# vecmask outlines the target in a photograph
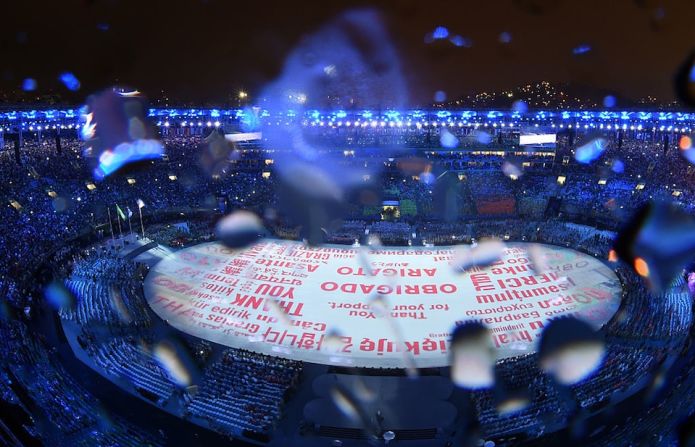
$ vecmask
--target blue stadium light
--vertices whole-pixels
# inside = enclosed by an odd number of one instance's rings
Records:
[[[396,120],[399,118],[400,114],[399,112],[391,110],[389,110],[384,113],[384,115],[390,120]]]

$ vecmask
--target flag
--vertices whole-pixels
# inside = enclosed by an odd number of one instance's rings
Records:
[[[128,218],[132,217],[133,213],[129,207],[126,207],[127,215]]]
[[[141,208],[145,207],[145,203],[140,199],[137,199],[137,202],[138,208],[142,209]]]
[[[121,219],[125,221],[126,219],[126,217],[124,213],[118,205],[116,203],[116,210],[118,215]]]

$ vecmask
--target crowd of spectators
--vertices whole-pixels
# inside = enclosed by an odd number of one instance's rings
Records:
[[[98,403],[62,367],[47,344],[30,330],[32,311],[42,305],[44,284],[36,280],[38,269],[47,261],[77,299],[73,309],[61,310],[61,317],[87,327],[95,322],[142,331],[152,323],[138,285],[144,271],[105,248],[92,249],[88,243],[139,230],[137,199],[142,201],[148,231],[155,240],[166,245],[185,245],[212,237],[212,222],[188,219],[188,214],[201,209],[216,213],[247,207],[265,218],[267,209],[277,210],[277,176],[270,155],[251,145],[240,154],[216,161],[222,168],[209,169],[208,158],[215,157],[201,136],[172,135],[166,138],[166,158],[144,163],[99,182],[92,179],[93,162],[84,156],[80,142],[65,137],[59,154],[51,139],[26,139],[18,165],[9,151],[0,150],[0,179],[4,185],[0,218],[4,229],[0,244],[0,333],[3,339],[0,392],[7,403],[27,406],[20,388],[30,395],[54,430],[42,431],[41,436],[66,436],[75,445],[84,445],[88,433],[104,445],[158,445],[162,439],[119,420],[106,428],[98,419]],[[352,244],[373,233],[385,244],[454,244],[492,237],[508,240],[536,241],[574,247],[605,259],[616,230],[637,207],[648,200],[667,199],[680,203],[689,212],[695,205],[691,166],[682,160],[676,148],[663,152],[661,140],[637,131],[627,139],[614,135],[604,157],[589,168],[561,158],[572,151],[561,143],[554,159],[535,160],[519,177],[502,174],[503,157],[496,153],[483,162],[473,153],[420,153],[432,171],[455,170],[459,184],[454,189],[459,217],[454,222],[439,213],[437,183],[425,176],[402,172],[376,152],[351,157],[346,163],[386,166],[384,178],[375,181],[384,198],[398,202],[400,217],[372,205],[347,205],[342,226],[327,229],[326,242]],[[604,329],[611,343],[605,366],[594,378],[572,389],[578,406],[589,410],[631,384],[638,374],[657,365],[665,356],[648,343],[668,341],[666,354],[677,348],[692,326],[692,298],[677,284],[656,299],[632,272],[618,268],[626,293],[617,316]],[[245,431],[269,433],[278,421],[283,400],[300,378],[301,364],[230,349],[205,368],[206,373],[197,393],[186,396],[185,409],[188,416],[203,419],[223,433],[243,435]],[[565,422],[565,412],[541,374],[531,368],[516,374],[503,362],[509,384],[532,383],[532,403],[519,418],[502,418],[494,410],[491,396],[482,394],[474,399],[484,431],[491,437],[521,430],[539,435]],[[166,401],[176,388],[148,351],[128,336],[105,343],[93,334],[83,337],[98,364]],[[410,132],[376,136],[363,135],[357,144],[372,146],[392,144],[394,137],[411,147],[424,147],[438,137]],[[267,223],[277,237],[299,239],[300,228],[282,217]],[[188,222],[189,231],[151,224],[160,212]],[[317,134],[313,137],[338,146],[342,137]],[[133,216],[121,220],[114,205]],[[625,166],[621,173],[612,167],[617,159]],[[478,144],[465,139],[464,149]]]

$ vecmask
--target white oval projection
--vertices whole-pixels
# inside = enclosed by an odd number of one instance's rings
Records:
[[[619,307],[621,288],[614,272],[599,260],[571,249],[546,245],[542,247],[546,264],[541,274],[535,271],[527,255],[526,243],[507,243],[501,258],[489,267],[476,267],[458,274],[452,266],[456,257],[456,247],[377,248],[370,251],[367,266],[359,255],[359,247],[333,246],[308,247],[293,241],[264,240],[243,249],[235,250],[216,242],[202,244],[179,251],[154,266],[145,280],[145,293],[151,308],[162,318],[181,331],[227,346],[311,362],[366,367],[406,367],[406,359],[419,367],[439,367],[449,365],[449,340],[454,326],[475,319],[489,328],[498,359],[533,352],[544,324],[552,317],[572,314],[598,328],[611,318]],[[373,309],[381,301],[387,304],[387,309]]]

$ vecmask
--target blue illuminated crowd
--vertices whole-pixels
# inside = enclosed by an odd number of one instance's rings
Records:
[[[92,176],[94,161],[83,155],[84,142],[63,135],[60,154],[50,136],[27,131],[17,164],[10,140],[0,150],[0,181],[3,185],[0,249],[1,338],[0,394],[7,407],[16,408],[27,437],[51,445],[166,445],[162,434],[112,414],[62,364],[54,343],[47,336],[43,318],[57,309],[46,302],[44,288],[51,280],[60,282],[76,302],[58,315],[75,327],[86,359],[105,372],[123,388],[174,415],[228,436],[265,441],[271,440],[285,408],[301,382],[303,363],[228,348],[209,356],[207,347],[192,349],[203,376],[196,388],[182,388],[152,356],[157,334],[166,328],[148,309],[140,286],[148,268],[116,256],[102,241],[140,230],[138,200],[142,201],[145,232],[149,238],[172,248],[213,238],[214,221],[222,214],[241,208],[255,211],[275,237],[302,239],[302,227],[281,212],[278,191],[282,184],[273,153],[259,141],[236,146],[221,157],[210,149],[207,134],[216,127],[188,125],[163,130],[166,158],[146,161],[98,182]],[[377,202],[345,202],[340,223],[325,229],[325,242],[351,245],[372,234],[388,245],[453,245],[490,237],[513,241],[537,241],[575,248],[606,259],[617,230],[642,203],[654,200],[671,200],[691,212],[695,202],[695,170],[683,157],[677,132],[629,129],[607,131],[610,143],[605,153],[591,165],[576,162],[573,149],[591,130],[558,133],[556,148],[537,148],[535,154],[511,156],[504,152],[509,134],[490,128],[491,142],[465,138],[472,130],[459,126],[450,131],[462,142],[457,151],[440,146],[441,129],[375,125],[344,132],[318,117],[308,123],[307,138],[342,152],[347,147],[355,152],[343,155],[344,166],[369,166],[373,176],[367,182],[379,193]],[[673,443],[673,424],[693,411],[692,402],[677,399],[678,393],[693,392],[695,364],[688,340],[692,331],[692,300],[680,279],[661,295],[654,296],[634,273],[623,266],[616,268],[624,288],[624,301],[616,317],[604,327],[608,348],[606,364],[594,377],[571,388],[570,395],[559,395],[539,369],[533,354],[499,362],[500,380],[509,387],[528,386],[532,403],[521,413],[508,418],[497,413],[492,390],[471,393],[482,439],[495,439],[498,445],[544,436],[567,427],[576,412],[599,415],[609,404],[618,406],[644,383],[650,385],[663,362],[679,359],[681,371],[670,378],[670,389],[660,390],[661,400],[646,404],[641,412],[629,415],[620,426],[594,438],[600,446],[639,437],[647,445]],[[442,204],[436,181],[450,175],[448,206]],[[399,160],[408,157],[436,178],[405,170]],[[520,174],[503,173],[502,165],[512,159]],[[118,216],[115,205],[132,215],[128,220]],[[122,307],[113,308],[114,292],[121,298]],[[187,222],[185,230],[168,223]],[[402,149],[378,152],[379,146]]]

